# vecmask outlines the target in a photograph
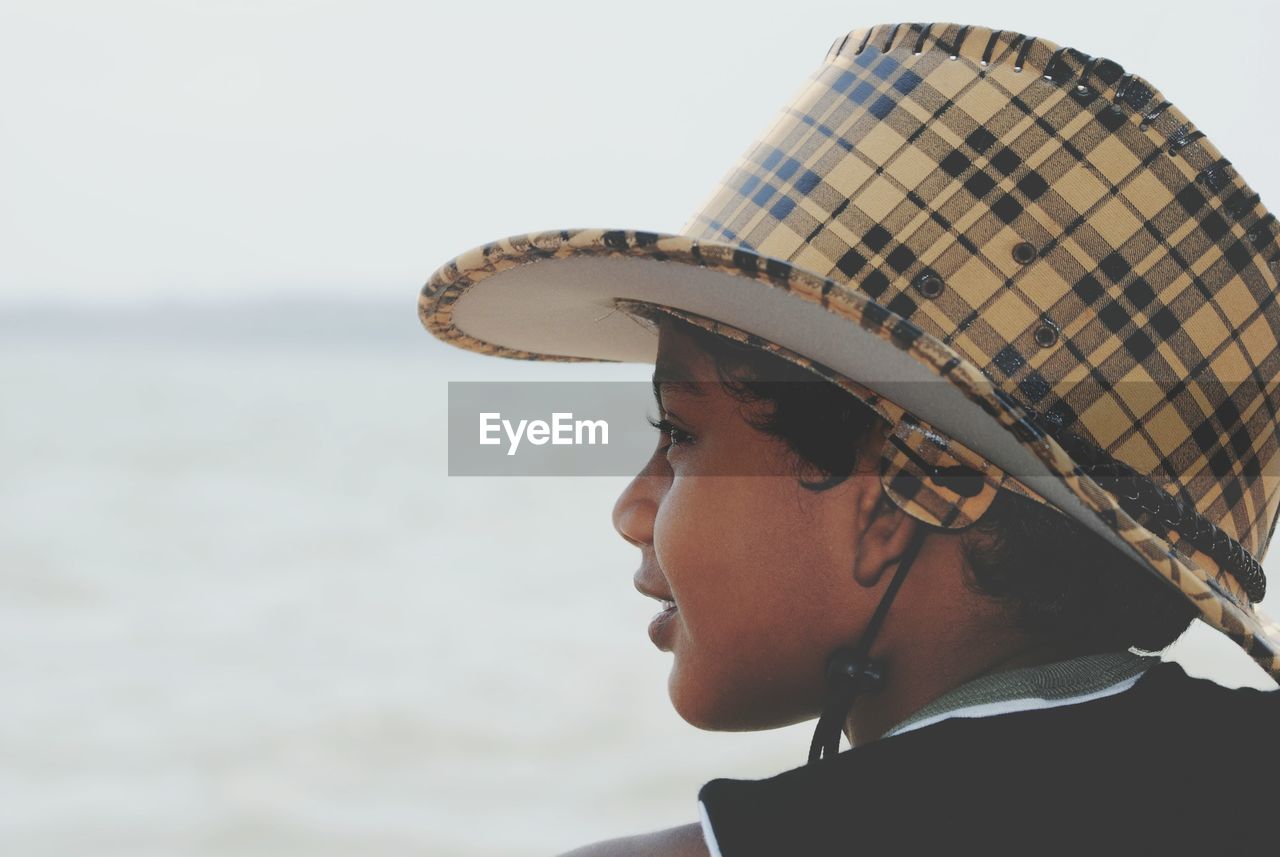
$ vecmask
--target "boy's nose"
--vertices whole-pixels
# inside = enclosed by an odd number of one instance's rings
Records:
[[[641,473],[634,477],[617,499],[612,511],[612,522],[617,532],[628,542],[640,548],[653,542],[653,522],[656,514],[657,502],[654,492],[654,483],[658,481],[655,477]]]

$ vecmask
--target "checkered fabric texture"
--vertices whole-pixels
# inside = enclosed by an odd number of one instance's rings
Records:
[[[1261,567],[1280,507],[1277,408],[1280,404],[1280,311],[1275,299],[1280,258],[1275,219],[1211,142],[1151,84],[1113,62],[1023,34],[968,25],[900,23],[856,29],[834,43],[820,67],[708,196],[701,209],[674,235],[618,230],[567,230],[515,236],[486,244],[438,268],[421,292],[419,317],[435,336],[471,350],[523,359],[584,359],[527,352],[472,338],[452,325],[453,304],[486,277],[540,260],[579,255],[644,257],[729,272],[782,288],[877,333],[961,389],[1031,449],[1078,497],[1199,609],[1202,619],[1232,638],[1274,676],[1280,676],[1280,627],[1251,606],[1265,593]]]
[[[733,244],[851,285],[952,347],[1054,428],[1075,433],[1191,504],[1259,559],[1265,554],[1280,501],[1276,429],[1280,392],[1280,307],[1276,303],[1276,220],[1210,142],[1148,82],[1105,60],[1021,34],[953,24],[891,24],[853,31],[833,46],[822,66],[680,232]]]

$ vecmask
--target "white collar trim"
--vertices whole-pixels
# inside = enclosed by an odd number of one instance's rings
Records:
[[[882,737],[892,737],[955,717],[976,718],[1030,710],[1046,709],[1085,702],[1117,694],[1134,686],[1144,673],[1139,673],[1102,689],[1075,696],[1058,699],[1049,699],[1030,697],[971,705],[945,712],[891,730]]]

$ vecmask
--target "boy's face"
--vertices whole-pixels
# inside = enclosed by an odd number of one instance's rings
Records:
[[[675,656],[668,682],[672,704],[684,719],[700,728],[724,730],[768,729],[812,718],[821,708],[825,659],[834,648],[856,642],[875,605],[867,589],[854,581],[852,571],[867,518],[868,491],[880,494],[874,454],[864,457],[855,476],[828,490],[814,492],[801,486],[786,444],[750,426],[743,417],[758,417],[768,405],[744,405],[722,388],[712,359],[688,337],[663,322],[660,331],[655,377],[660,415],[676,427],[670,436],[660,435],[654,454],[617,500],[612,517],[619,534],[642,550],[636,588],[674,600],[677,609],[654,640]],[[695,389],[662,381],[668,376],[693,381]]]

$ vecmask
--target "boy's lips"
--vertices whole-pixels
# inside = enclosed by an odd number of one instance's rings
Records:
[[[648,631],[651,640],[661,651],[671,651],[673,643],[670,637],[672,633],[672,621],[679,610],[662,574],[648,571],[643,565],[632,580],[638,592],[662,602],[663,609],[651,619]]]
[[[661,651],[671,651],[673,643],[670,637],[672,630],[672,621],[679,610],[663,576],[648,572],[643,568],[635,574],[633,581],[636,589],[643,594],[662,602],[664,609],[654,616],[649,625],[648,632],[651,640]]]
[[[633,579],[634,586],[640,593],[660,601],[674,602],[674,598],[667,587],[660,583],[661,578],[655,579],[651,576],[644,574],[642,570],[636,574]]]

